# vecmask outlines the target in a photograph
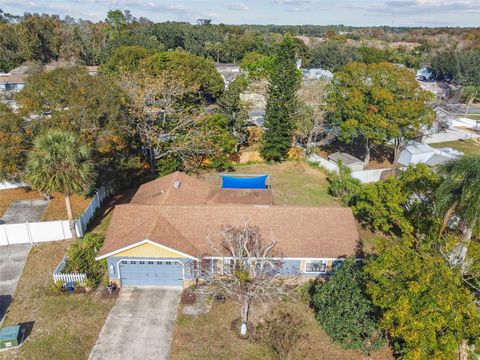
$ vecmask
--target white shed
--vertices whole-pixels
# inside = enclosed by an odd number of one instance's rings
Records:
[[[353,171],[360,171],[364,170],[365,164],[363,161],[347,153],[337,152],[336,152],[329,155],[328,159],[337,164],[341,161],[343,165],[344,165]]]
[[[429,145],[417,142],[412,142],[404,148],[400,154],[399,161],[400,165],[408,166],[414,164],[424,163],[431,166],[435,166],[455,158],[459,156],[463,155],[463,153],[452,151],[452,149],[448,149],[442,148],[440,149],[431,147]]]

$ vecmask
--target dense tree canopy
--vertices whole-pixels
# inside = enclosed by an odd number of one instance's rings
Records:
[[[29,129],[24,126],[24,121],[7,106],[0,103],[0,181],[18,181],[22,176],[28,151],[30,147],[31,138]]]
[[[460,346],[465,341],[471,345],[475,343],[478,348],[480,336],[480,314],[474,302],[474,297],[465,286],[458,271],[449,267],[443,258],[430,251],[413,249],[404,243],[384,242],[378,249],[378,256],[367,263],[366,270],[372,279],[368,286],[374,304],[383,310],[381,324],[393,342],[395,352],[403,359],[457,359]]]
[[[398,161],[400,152],[407,142],[415,137],[422,126],[431,124],[434,118],[433,113],[427,103],[430,95],[422,90],[411,72],[394,64],[384,63],[367,65],[359,63],[351,63],[338,72],[333,82],[328,98],[329,111],[328,116],[329,122],[340,130],[340,138],[346,141],[356,141],[358,145],[365,147],[365,163],[369,164],[371,147],[392,139],[395,148],[394,163]]]
[[[83,67],[66,67],[29,76],[23,91],[18,94],[18,100],[21,107],[21,114],[31,120],[24,124],[36,135],[52,128],[71,131],[79,135],[82,142],[92,149],[92,158],[98,168],[98,184],[104,184],[112,180],[119,185],[127,185],[140,168],[141,164],[136,149],[137,141],[128,117],[127,104],[127,98],[122,89],[106,77],[101,76],[91,77]],[[130,171],[130,175],[124,173]]]

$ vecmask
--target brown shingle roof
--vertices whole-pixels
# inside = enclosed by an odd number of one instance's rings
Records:
[[[351,210],[347,208],[330,208],[289,206],[218,206],[208,205],[186,206],[158,206],[130,204],[116,206],[104,244],[97,256],[100,257],[146,239],[150,240],[196,257],[207,256],[216,256],[208,244],[208,237],[219,240],[221,236],[220,231],[222,225],[240,225],[246,222],[257,227],[266,241],[273,236],[277,242],[276,249],[286,257],[315,258],[333,258],[355,254],[358,238],[357,228]]]
[[[263,189],[259,190],[253,189],[219,189],[215,190],[212,190],[207,198],[207,204],[232,204],[255,205],[273,205],[273,195],[271,189]]]
[[[175,172],[144,184],[140,186],[130,203],[148,205],[184,205],[205,204],[211,190],[210,186],[203,181],[180,172]]]
[[[0,75],[0,84],[13,83],[24,83],[26,76],[27,75],[21,74],[9,74],[3,75],[4,74]]]
[[[213,189],[204,181],[192,176],[179,172],[175,172],[154,180],[140,186],[130,203],[148,205],[194,205],[217,204],[239,204],[262,205],[269,205],[273,204],[273,198],[272,191],[268,189],[257,190],[251,189]]]

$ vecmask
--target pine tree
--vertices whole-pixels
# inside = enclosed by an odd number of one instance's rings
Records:
[[[271,73],[268,94],[266,113],[264,126],[265,128],[262,141],[261,154],[266,160],[281,161],[286,158],[291,144],[294,127],[294,123],[293,118],[297,101],[297,91],[299,87],[299,76],[296,66],[295,58],[296,46],[295,42],[292,36],[286,35],[276,51],[275,58],[275,63]]]

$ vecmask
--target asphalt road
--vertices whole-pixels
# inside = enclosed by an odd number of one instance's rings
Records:
[[[116,302],[107,319],[88,360],[116,360],[120,359],[139,360],[162,360],[168,358],[179,300],[182,288],[161,288],[149,287],[137,288],[123,287]]]

